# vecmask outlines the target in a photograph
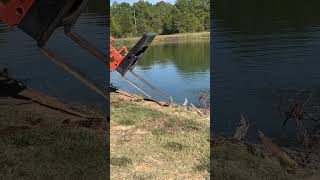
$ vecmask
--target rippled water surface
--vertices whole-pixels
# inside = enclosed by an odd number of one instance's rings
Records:
[[[34,41],[19,29],[9,29],[0,23],[0,67],[9,67],[9,74],[14,77],[22,80],[35,89],[43,91],[51,95],[56,96],[69,101],[103,107],[106,104],[103,98],[92,91],[75,79],[63,71],[49,60],[39,50]],[[62,29],[58,29],[49,40],[48,46],[60,56],[64,57],[66,61],[79,69],[89,77],[104,85],[108,72],[104,64],[101,63],[93,56],[68,39],[64,34]],[[74,30],[99,47],[101,50],[106,51],[107,28],[106,19],[106,10],[97,5],[101,1],[90,1],[87,12],[82,15],[75,26]]]
[[[198,100],[198,95],[202,92],[208,91],[210,84],[210,45],[209,40],[205,41],[196,41],[175,43],[159,44],[155,43],[150,46],[145,53],[144,57],[140,60],[134,70],[134,71],[142,76],[158,88],[167,94],[173,97],[174,101],[178,103],[183,103],[186,97],[190,103],[191,102],[195,104],[200,102]],[[121,79],[117,72],[112,72],[111,77],[111,82],[116,86],[121,89],[136,93],[140,93],[133,88],[126,82]],[[155,97],[161,100],[163,99],[150,91],[147,91]],[[138,81],[134,81],[146,89],[149,89]],[[133,80],[135,79],[128,72],[128,77]]]
[[[317,8],[320,4],[318,1],[308,1],[307,3],[300,1],[257,1],[251,0],[241,1],[234,1],[228,0],[224,1],[216,1],[214,9],[214,16],[212,22],[213,31],[212,35],[213,43],[213,64],[214,68],[212,74],[214,81],[212,88],[213,92],[212,100],[214,108],[213,117],[213,124],[215,133],[232,134],[236,125],[240,118],[241,113],[246,113],[251,124],[251,134],[256,134],[257,129],[263,130],[270,136],[279,136],[284,133],[280,127],[284,119],[280,114],[277,108],[278,99],[276,98],[279,91],[299,91],[303,90],[313,92],[319,92],[320,78],[320,73],[319,69],[320,65],[320,12]],[[292,121],[290,126],[294,127]]]

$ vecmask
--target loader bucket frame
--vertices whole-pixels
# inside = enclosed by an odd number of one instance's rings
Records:
[[[125,75],[127,71],[132,70],[137,63],[139,59],[141,59],[144,54],[144,53],[152,42],[156,35],[153,33],[147,33],[149,34],[145,34],[135,45],[129,52],[122,61],[116,69],[116,71],[120,73],[123,77]]]

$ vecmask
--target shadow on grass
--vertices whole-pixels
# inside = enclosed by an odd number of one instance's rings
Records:
[[[126,167],[131,164],[132,164],[132,160],[131,159],[124,156],[120,157],[114,157],[110,158],[110,164],[114,166],[122,167]]]

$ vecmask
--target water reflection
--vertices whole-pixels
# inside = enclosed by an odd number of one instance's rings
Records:
[[[180,103],[183,102],[186,96],[191,102],[196,103],[199,91],[209,89],[210,56],[210,46],[209,41],[203,41],[201,42],[173,43],[167,44],[152,44],[146,52],[145,56],[139,62],[135,70],[137,72],[144,76],[150,82],[174,97],[175,101]],[[112,73],[111,80],[115,85],[123,89],[135,92],[137,92],[127,84],[120,79],[117,73]]]
[[[279,114],[275,106],[276,102],[274,96],[274,92],[281,90],[294,90],[298,91],[302,89],[312,91],[319,89],[319,85],[320,74],[318,70],[319,65],[320,31],[320,25],[319,12],[317,8],[320,4],[318,1],[310,1],[306,2],[298,1],[255,1],[251,0],[241,1],[235,1],[228,0],[224,1],[216,1],[214,8],[214,16],[212,22],[214,28],[212,36],[213,40],[214,58],[213,62],[214,68],[213,105],[215,108],[213,113],[214,129],[217,133],[222,133],[231,134],[236,126],[242,112],[246,113],[254,126],[249,134],[254,135],[257,129],[267,132],[269,136],[281,136],[283,133],[281,129],[281,124],[283,119]]]

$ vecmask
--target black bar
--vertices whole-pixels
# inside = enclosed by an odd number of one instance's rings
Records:
[[[101,62],[106,63],[107,61],[107,55],[100,50],[96,47],[90,43],[90,42],[83,38],[78,34],[70,31],[71,32],[66,32],[65,34],[72,40],[82,47],[87,50],[92,54],[98,58]]]
[[[116,70],[117,71],[123,76],[125,75],[128,70],[132,70],[136,64],[139,59],[141,59],[141,58],[146,50],[149,46],[155,37],[156,35],[153,33],[149,33],[145,35],[144,35],[138,42],[130,51],[119,65]]]
[[[88,87],[93,90],[97,93],[104,97],[107,100],[109,100],[109,97],[108,90],[101,87],[96,84],[93,80],[89,80],[88,78],[73,67],[62,60],[63,59],[57,56],[47,48],[45,47],[41,47],[42,52],[53,62],[59,66],[74,77],[79,80]]]

